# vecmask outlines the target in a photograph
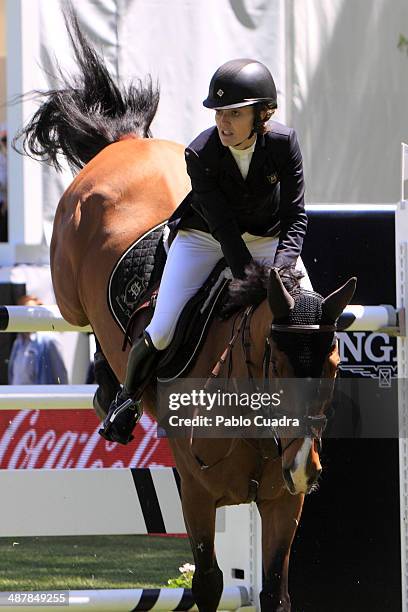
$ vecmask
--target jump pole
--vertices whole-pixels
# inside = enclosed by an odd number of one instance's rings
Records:
[[[78,326],[72,325],[64,320],[57,305],[42,305],[40,306],[0,306],[0,331],[9,332],[34,332],[39,331],[62,332],[68,331],[71,332],[92,332],[92,328],[89,325],[85,326]]]
[[[84,611],[105,612],[130,612],[151,610],[165,612],[172,610],[197,611],[190,589],[177,588],[175,589],[164,588],[160,589],[130,589],[92,590],[75,590],[66,592],[68,603],[56,606],[50,605],[43,606],[39,605],[4,605],[10,593],[0,592],[0,609],[5,612],[34,612],[61,612],[65,609],[72,610],[76,612]],[[223,591],[218,610],[241,612],[255,612],[256,608],[250,604],[249,594],[245,587],[226,587]],[[53,592],[63,594],[62,590]]]
[[[93,409],[92,400],[98,385],[5,385],[0,387],[0,410],[20,410],[25,409],[34,410],[67,409],[72,410]]]
[[[56,305],[29,306],[12,306],[2,305],[0,309],[0,332],[12,333],[41,331],[56,332],[92,332],[91,326],[73,326],[64,320]],[[399,311],[390,305],[350,305],[345,308],[340,321],[347,326],[347,331],[385,331],[393,336],[399,333],[398,325]]]

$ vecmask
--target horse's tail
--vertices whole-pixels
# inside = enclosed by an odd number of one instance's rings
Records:
[[[62,88],[41,92],[32,92],[42,100],[41,105],[27,125],[20,130],[13,143],[17,151],[17,141],[22,141],[22,152],[30,156],[53,165],[58,170],[62,170],[57,157],[62,153],[73,171],[80,169],[105,147],[127,134],[132,134],[142,138],[151,136],[150,125],[156,113],[159,100],[159,88],[153,85],[150,76],[144,86],[139,79],[137,85],[133,83],[126,87],[119,87],[115,84],[106,67],[105,63],[88,41],[80,29],[76,15],[72,9],[64,16],[67,29],[80,70],[79,76],[66,76],[58,66],[58,71],[62,84]]]

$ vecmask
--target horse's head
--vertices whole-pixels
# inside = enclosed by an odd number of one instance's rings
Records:
[[[319,455],[321,444],[321,437],[326,421],[325,411],[331,400],[338,368],[340,361],[336,336],[336,321],[353,296],[357,280],[353,277],[343,286],[325,298],[314,292],[303,290],[298,287],[289,293],[276,270],[272,269],[269,277],[268,302],[273,315],[269,339],[272,376],[284,379],[303,379],[297,384],[289,385],[290,402],[302,425],[303,437],[279,437],[278,442],[282,458],[283,476],[287,487],[292,494],[308,493],[317,481],[322,470]]]

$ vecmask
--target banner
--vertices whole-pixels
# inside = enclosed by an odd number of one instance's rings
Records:
[[[174,461],[167,440],[157,438],[156,422],[145,413],[134,431],[135,440],[125,446],[104,440],[98,433],[100,423],[92,410],[21,410],[19,411],[2,411],[0,426],[0,469],[63,468],[113,468],[165,466],[174,466]]]

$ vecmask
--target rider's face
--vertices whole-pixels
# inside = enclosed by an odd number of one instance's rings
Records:
[[[236,146],[240,149],[244,149],[252,145],[255,139],[255,134],[248,138],[252,131],[254,119],[254,111],[253,106],[244,106],[231,109],[221,109],[215,111],[215,119],[220,139],[224,146]]]

